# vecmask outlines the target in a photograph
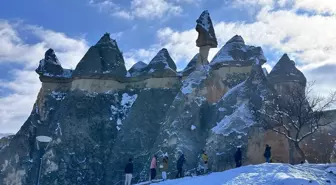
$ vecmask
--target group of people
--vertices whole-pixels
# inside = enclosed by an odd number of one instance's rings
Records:
[[[236,167],[240,167],[242,164],[242,152],[240,147],[238,147],[236,152],[234,156],[235,161],[236,165]],[[267,144],[266,143],[264,154],[264,156],[266,163],[270,163],[271,161],[271,147]]]
[[[126,177],[125,181],[125,185],[130,185],[131,183],[133,171],[133,163],[131,158],[130,158],[128,163],[125,168],[125,177]],[[182,153],[177,161],[176,165],[177,171],[176,178],[180,178],[183,177],[183,166],[186,160],[184,154]],[[154,180],[156,178],[157,172],[157,164],[158,156],[154,155],[152,158],[150,165],[150,180]],[[160,165],[160,169],[162,174],[162,179],[165,180],[167,179],[168,164],[168,156],[164,156]],[[202,165],[204,172],[204,174],[208,172],[208,162],[209,158],[205,151],[203,150],[201,155]],[[240,167],[242,164],[242,152],[240,147],[238,147],[236,152],[235,153],[234,157],[236,165],[236,167]],[[264,155],[266,162],[269,163],[271,162],[271,148],[267,143],[266,145]]]
[[[185,160],[184,153],[183,155],[182,153],[177,161],[177,171],[176,178],[183,177],[183,171],[182,169],[185,162]],[[156,178],[157,161],[158,157],[157,155],[154,155],[151,161],[150,170],[150,180],[152,180]],[[161,171],[162,175],[162,179],[165,180],[167,179],[168,163],[168,156],[164,156],[162,160],[162,164],[160,166]]]

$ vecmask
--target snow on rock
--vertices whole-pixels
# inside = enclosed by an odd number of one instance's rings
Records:
[[[248,134],[244,132],[245,128],[252,126],[254,123],[251,112],[247,104],[249,102],[244,102],[230,115],[229,116],[225,116],[221,121],[217,123],[217,126],[213,127],[212,130],[214,133],[228,136],[230,133],[235,132],[244,134]]]
[[[128,70],[128,74],[130,74],[130,76],[137,76],[141,74],[141,73],[147,65],[147,64],[141,61],[140,61],[136,63]]]
[[[45,52],[45,56],[44,59],[40,60],[38,68],[34,71],[37,71],[35,72],[42,76],[52,77],[65,78],[70,78],[72,74],[72,70],[68,69],[63,69],[53,49],[49,49]]]
[[[137,94],[131,95],[130,95],[127,93],[123,93],[121,97],[120,103],[116,105],[112,105],[110,106],[111,114],[112,114],[109,120],[116,120],[117,122],[117,129],[120,130],[120,126],[122,125],[122,120],[124,120],[126,118],[129,111],[136,100],[138,96]]]
[[[55,99],[59,101],[64,99],[66,95],[66,93],[59,92],[53,91],[50,93],[50,97],[51,96]]]
[[[195,29],[198,33],[198,37],[196,41],[196,43],[197,47],[208,46],[209,46],[212,48],[216,48],[218,44],[217,41],[217,40],[213,26],[210,16],[209,12],[206,10],[204,11],[203,11],[199,18],[196,21],[197,24]]]
[[[210,63],[211,66],[216,65],[225,65],[232,64],[236,66],[247,65],[251,65],[256,62],[261,65],[265,63],[266,59],[262,50],[261,47],[257,47],[245,45],[245,43],[242,37],[238,35],[237,35],[232,38],[219,50]]]
[[[116,126],[117,130],[120,131],[122,129],[118,126]]]
[[[259,165],[251,165],[233,169],[222,172],[212,173],[208,175],[202,176],[190,177],[186,177],[181,179],[169,180],[158,183],[156,185],[248,185],[315,185],[336,185],[336,176],[322,170],[309,167],[299,166],[301,165],[294,166],[287,164],[261,164]]]
[[[183,83],[181,90],[183,94],[188,94],[192,93],[193,89],[198,87],[199,84],[201,84],[201,82],[207,78],[208,72],[207,70],[202,70],[200,71],[195,71],[189,75],[189,77],[185,79],[182,83]]]
[[[129,94],[125,93],[123,93],[122,96],[121,105],[125,108],[123,109],[127,109],[131,108],[131,107],[137,98],[138,95],[136,94],[130,96]]]

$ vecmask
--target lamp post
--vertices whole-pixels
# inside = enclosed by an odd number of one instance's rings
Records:
[[[47,136],[44,136],[40,135],[42,136],[37,136],[36,139],[37,144],[37,148],[39,152],[40,161],[39,161],[37,177],[36,181],[36,185],[39,185],[40,175],[41,171],[42,163],[43,156],[49,145],[49,144],[52,140],[52,138]]]

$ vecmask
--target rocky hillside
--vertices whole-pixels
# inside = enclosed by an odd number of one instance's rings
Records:
[[[295,64],[287,63],[283,64],[286,58],[280,60],[275,69],[266,77],[261,65],[266,62],[261,47],[247,46],[241,36],[235,36],[226,43],[209,64],[200,68],[196,68],[197,54],[182,72],[177,72],[175,64],[167,49],[160,50],[148,64],[139,62],[126,72],[123,58],[116,41],[110,38],[109,34],[105,34],[95,45],[91,47],[73,71],[62,68],[53,49],[48,50],[36,70],[43,83],[30,115],[19,131],[0,148],[0,185],[35,185],[41,149],[37,148],[36,137],[42,135],[50,136],[52,139],[43,157],[40,184],[85,185],[100,185],[123,184],[124,168],[129,157],[134,159],[134,181],[147,181],[150,158],[156,153],[160,160],[163,155],[169,155],[169,176],[174,177],[176,161],[181,153],[185,154],[187,160],[184,168],[187,174],[195,174],[199,164],[199,154],[202,149],[206,150],[210,158],[210,166],[213,172],[233,167],[233,154],[237,146],[243,147],[244,164],[261,163],[264,144],[266,139],[280,150],[288,150],[286,140],[262,127],[256,117],[258,111],[273,111],[264,107],[276,106],[279,93],[274,86],[281,84],[276,78],[286,79],[286,83],[295,83],[303,85],[296,75],[292,75]],[[203,21],[198,21],[200,25],[211,22],[209,15],[205,12]],[[288,154],[279,152],[280,157],[287,158]]]

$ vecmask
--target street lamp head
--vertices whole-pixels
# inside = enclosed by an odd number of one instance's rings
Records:
[[[48,143],[52,141],[52,138],[47,136],[37,136],[36,139],[38,142],[44,143]]]

